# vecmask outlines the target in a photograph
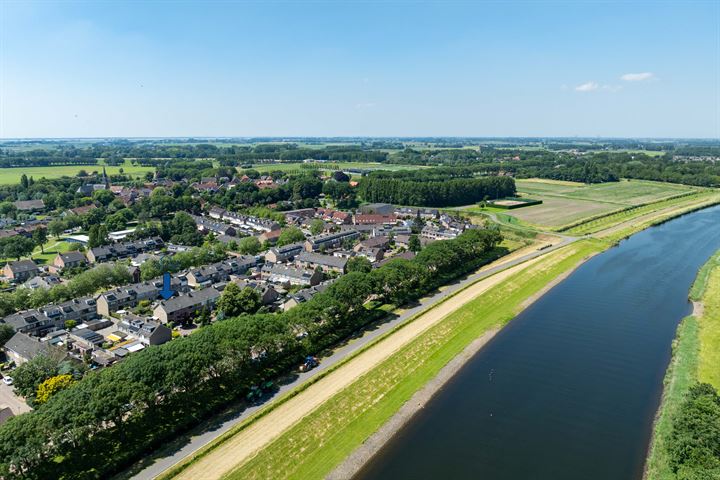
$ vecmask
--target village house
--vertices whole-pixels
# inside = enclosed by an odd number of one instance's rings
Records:
[[[159,345],[167,342],[172,339],[172,331],[164,325],[149,318],[144,318],[134,314],[126,314],[117,324],[118,329],[146,345]]]
[[[234,227],[225,223],[198,216],[192,215],[193,218],[199,231],[204,233],[211,232],[220,235],[235,236],[237,232]]]
[[[311,237],[305,242],[304,246],[306,251],[310,252],[330,249],[339,247],[347,240],[352,240],[358,237],[359,233],[354,230],[345,230],[340,232],[324,234]]]
[[[344,274],[347,262],[347,258],[338,257],[334,256],[311,252],[301,252],[295,259],[295,264],[300,267],[314,270],[319,267],[324,272],[335,272]]]
[[[94,204],[78,207],[67,210],[63,213],[63,217],[64,216],[78,215],[76,216],[84,215],[97,208]]]
[[[353,223],[356,225],[394,225],[397,221],[397,216],[393,214],[386,215],[376,214],[356,214],[353,218]]]
[[[386,236],[376,236],[361,241],[352,249],[356,252],[369,249],[376,248],[383,250],[388,249],[390,244],[390,238]]]
[[[175,323],[182,322],[192,319],[199,310],[204,307],[213,308],[215,304],[220,296],[220,292],[214,288],[210,287],[205,289],[173,297],[168,300],[161,300],[153,312],[153,317],[157,319],[164,324],[171,322]]]
[[[40,199],[38,200],[21,200],[13,202],[13,204],[18,211],[24,212],[37,213],[41,212],[45,210],[45,205],[44,200]]]
[[[22,260],[18,261],[8,262],[3,269],[3,273],[5,277],[18,283],[23,282],[33,277],[38,275],[40,271],[37,265],[31,260]]]
[[[140,253],[155,251],[163,247],[164,243],[160,237],[154,237],[145,239],[107,245],[89,249],[86,255],[88,259],[91,263],[95,263],[124,258],[133,257]]]
[[[266,264],[261,268],[261,278],[269,282],[285,285],[313,286],[319,284],[322,279],[322,273],[318,271],[305,269],[289,265],[273,264],[274,265]]]
[[[266,262],[275,263],[290,261],[296,257],[299,253],[303,251],[304,247],[304,243],[295,243],[269,249],[265,256]]]
[[[17,332],[40,337],[56,328],[55,322],[50,319],[42,312],[36,309],[32,309],[14,313],[7,316],[2,319],[2,323],[9,325]]]
[[[32,359],[42,352],[48,351],[49,345],[39,340],[24,333],[17,333],[5,343],[3,348],[9,360],[13,362],[18,366]]]
[[[58,253],[56,257],[53,260],[52,264],[48,267],[51,272],[58,273],[66,269],[79,267],[87,264],[87,260],[84,254],[78,251],[67,251],[69,252]]]
[[[258,240],[263,243],[275,244],[282,233],[282,229],[276,229],[278,230],[267,231],[258,236]]]
[[[52,287],[61,283],[61,281],[59,277],[55,275],[48,275],[44,276],[37,276],[30,279],[23,283],[21,287],[35,290],[39,288],[46,289],[52,288]]]

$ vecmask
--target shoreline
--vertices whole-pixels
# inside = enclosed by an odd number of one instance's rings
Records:
[[[326,476],[324,480],[344,480],[353,478],[358,473],[391,441],[400,430],[411,421],[415,414],[422,410],[445,385],[510,322],[502,326],[489,330],[474,340],[440,370],[438,374],[412,395],[392,417],[358,447]],[[577,270],[581,266],[603,250],[585,257],[569,269],[556,277],[539,291],[527,298],[522,304],[514,316],[518,315]]]

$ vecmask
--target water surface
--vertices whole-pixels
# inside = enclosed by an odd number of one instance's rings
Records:
[[[642,232],[587,262],[516,318],[481,351],[393,439],[356,477],[364,479],[479,479],[616,480],[641,478],[653,420],[660,400],[663,376],[670,358],[672,340],[679,321],[692,310],[686,296],[699,267],[720,247],[720,206],[693,213]]]

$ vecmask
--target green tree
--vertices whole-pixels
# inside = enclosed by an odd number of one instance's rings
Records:
[[[354,272],[369,273],[372,269],[372,263],[365,257],[357,256],[349,259],[346,265],[346,271],[349,273]]]
[[[318,235],[320,234],[324,231],[325,227],[325,223],[320,219],[315,219],[311,221],[310,228],[312,235]]]
[[[419,236],[415,234],[409,236],[408,246],[409,250],[416,253],[419,252],[422,248]]]
[[[256,255],[260,252],[262,247],[258,238],[251,236],[242,238],[237,242],[237,252],[242,254],[249,255]]]
[[[98,225],[92,225],[89,230],[89,234],[88,247],[92,248],[108,244],[109,243],[107,227],[103,224]]]
[[[47,228],[38,228],[32,233],[32,238],[36,245],[40,247],[43,254],[44,254],[44,244],[48,241],[47,232]]]
[[[35,247],[35,243],[30,239],[19,235],[6,239],[3,245],[3,256],[7,258],[15,258],[19,260],[22,257],[31,254]]]
[[[4,346],[4,345],[15,333],[13,327],[7,324],[0,324],[0,347]]]
[[[305,236],[299,228],[295,227],[289,227],[284,229],[278,238],[277,245],[282,246],[301,241],[305,240]]]
[[[74,320],[66,320],[64,324],[65,330],[70,331],[77,326],[77,322]]]
[[[53,219],[48,225],[48,229],[51,234],[59,238],[67,228],[67,224],[63,221],[59,219]]]
[[[28,178],[26,174],[22,174],[21,179],[21,183],[20,181],[23,190],[27,190],[28,186],[29,186],[29,182]]]
[[[246,287],[242,289],[235,283],[229,283],[224,290],[217,304],[218,309],[227,317],[232,317],[247,313],[254,313],[260,308],[261,304],[260,297],[258,293],[250,287]]]
[[[114,194],[109,190],[97,190],[93,192],[93,199],[98,202],[104,206],[108,206],[115,198]]]

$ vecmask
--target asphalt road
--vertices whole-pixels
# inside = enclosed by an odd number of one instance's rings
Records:
[[[13,391],[13,387],[3,384],[5,383],[0,382],[0,407],[5,406],[10,407],[14,415],[27,412],[31,410],[25,401],[21,398],[15,395]]]
[[[475,282],[505,269],[556,250],[579,239],[577,238],[553,234],[562,238],[561,242],[551,247],[534,251],[505,263],[459,280],[433,295],[429,297],[421,299],[417,305],[407,309],[401,314],[380,324],[335,350],[329,355],[320,359],[320,365],[309,372],[300,373],[290,382],[280,386],[273,398],[297,387],[318,374],[336,364],[374,340],[424,310],[436,304],[449,296]],[[144,460],[142,468],[132,475],[122,475],[121,478],[131,478],[137,480],[148,480],[152,479],[215,439],[268,403],[272,399],[267,399],[264,403],[246,408],[242,405],[199,427],[171,444],[168,449],[173,451],[161,456],[152,456]]]

